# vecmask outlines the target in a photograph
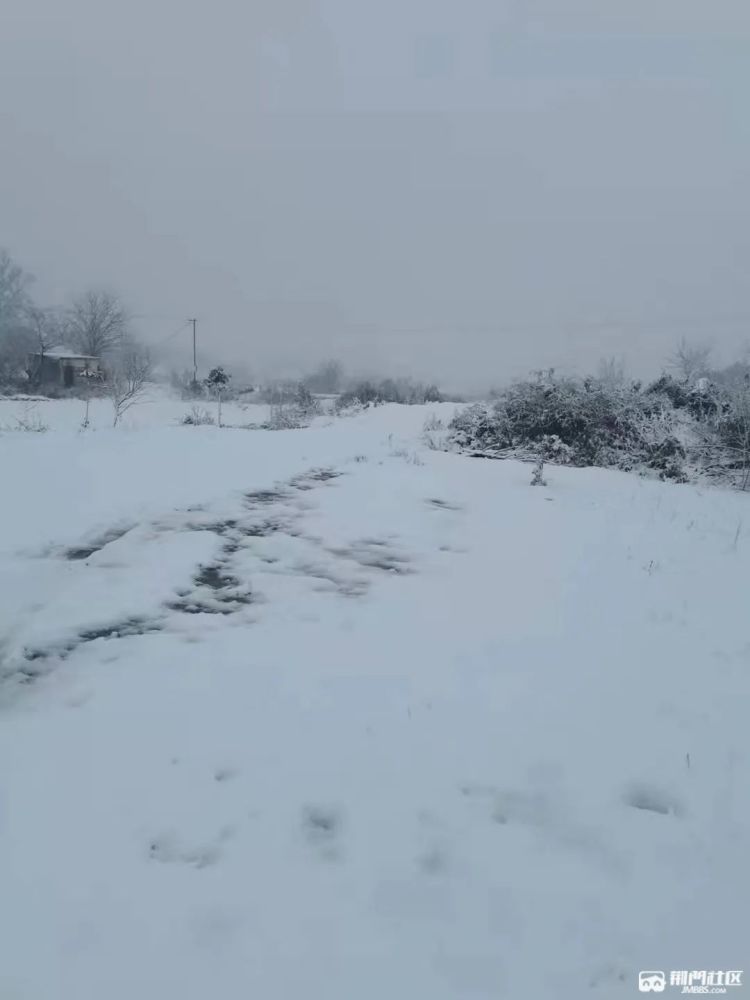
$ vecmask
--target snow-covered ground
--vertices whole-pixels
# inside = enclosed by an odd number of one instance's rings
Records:
[[[126,426],[112,431],[105,408],[93,415],[94,429],[80,434],[80,405],[38,403],[49,433],[0,433],[0,996],[5,1000],[293,1000],[453,1000],[467,998],[566,1000],[635,996],[639,969],[747,969],[750,916],[750,617],[748,610],[750,527],[747,496],[651,482],[614,472],[549,468],[547,487],[529,487],[530,467],[429,451],[420,440],[426,415],[451,416],[454,406],[385,407],[288,433],[176,426],[186,404],[160,402],[133,410]],[[0,425],[10,425],[14,403],[2,402]]]
[[[25,425],[32,428],[79,431],[86,415],[85,401],[73,398],[53,400],[42,397],[18,395],[14,397],[0,397],[0,433],[18,431]],[[213,418],[217,417],[216,403],[211,400],[199,400],[195,404],[181,400],[153,387],[137,405],[128,410],[122,419],[121,427],[132,430],[180,424],[183,418],[195,407],[206,412]],[[226,402],[222,406],[222,424],[241,426],[264,423],[269,418],[270,408],[267,404]],[[107,397],[91,399],[88,413],[91,430],[106,430],[112,427],[114,413],[111,401]]]

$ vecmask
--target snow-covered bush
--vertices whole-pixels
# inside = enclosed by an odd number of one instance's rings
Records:
[[[738,485],[744,490],[750,488],[750,384],[745,384],[738,388],[726,390],[724,397],[724,404],[720,414],[716,421],[716,433],[725,454],[725,465],[738,473]]]
[[[354,409],[360,409],[371,404],[376,405],[383,401],[376,386],[372,382],[366,381],[361,381],[347,391],[341,394],[336,401],[335,408],[338,412]]]
[[[319,403],[302,383],[297,383],[295,394],[285,401],[271,404],[269,418],[263,427],[269,430],[280,430],[297,429],[308,426],[311,420],[321,412]]]
[[[271,406],[268,421],[262,425],[264,429],[271,430],[282,430],[299,429],[304,425],[296,408],[291,404],[280,403]]]
[[[433,412],[425,421],[423,426],[422,439],[426,446],[433,450],[443,450],[448,436],[448,431],[443,420],[439,418]]]
[[[544,459],[542,455],[540,455],[535,464],[530,485],[535,486],[540,485],[546,487],[547,483],[544,477]]]
[[[23,416],[15,418],[15,424],[7,429],[31,433],[46,433],[49,429],[49,425],[43,422],[38,415],[25,409]]]
[[[684,410],[696,420],[707,420],[713,418],[720,412],[722,405],[722,391],[716,383],[708,377],[702,378],[693,384],[675,378],[668,374],[663,374],[644,390],[644,405],[647,409],[652,406],[657,409],[666,407],[676,410]]]
[[[549,462],[582,466],[596,465],[626,469],[644,468],[654,470],[665,478],[683,478],[681,464],[686,452],[677,437],[669,412],[659,400],[646,398],[638,385],[591,378],[558,377],[552,372],[543,372],[531,379],[519,381],[497,394],[492,405],[475,405],[458,414],[451,423],[451,441],[459,449],[481,454],[517,454],[532,458],[540,455]]]
[[[292,405],[301,420],[308,420],[317,415],[322,411],[319,403],[304,383],[300,382],[297,385],[295,394],[292,401]]]
[[[501,450],[507,447],[507,438],[501,430],[499,417],[493,407],[487,404],[477,403],[469,406],[456,414],[450,424],[450,440],[460,450],[484,453]]]
[[[421,405],[427,403],[443,402],[443,395],[435,384],[424,384],[407,379],[396,379],[388,378],[377,382],[364,380],[357,383],[339,397],[336,404],[336,410],[348,410],[353,407],[375,405],[382,403],[396,403],[408,405]]]
[[[215,420],[207,410],[196,405],[194,405],[183,417],[181,421],[182,425],[195,426],[215,425]]]

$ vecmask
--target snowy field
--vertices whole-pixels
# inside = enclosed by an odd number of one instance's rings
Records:
[[[0,433],[19,430],[19,425],[27,425],[33,428],[40,426],[49,430],[79,431],[86,413],[85,403],[77,399],[51,400],[33,396],[0,398]],[[180,400],[155,389],[124,415],[120,426],[132,430],[159,426],[178,425],[193,408],[193,403]],[[222,423],[242,427],[267,421],[270,414],[270,406],[261,404],[229,402],[222,405]],[[111,429],[113,422],[113,406],[108,398],[90,400],[89,419],[91,428],[102,430]],[[194,405],[216,419],[217,415],[216,402],[200,400]]]
[[[29,403],[48,433],[0,432],[0,999],[5,1000],[462,1000],[572,1000],[636,996],[640,969],[748,969],[750,913],[750,520],[747,495],[656,483],[613,471],[548,468],[548,486],[530,488],[531,467],[429,451],[420,440],[425,417],[451,418],[455,406],[383,407],[346,419],[320,418],[307,430],[276,432],[177,426],[186,404],[160,401],[134,409],[114,431],[108,402],[92,408],[92,429],[80,434],[81,403]],[[265,420],[267,408],[225,408],[226,423]],[[0,427],[13,427],[25,404],[2,401]]]

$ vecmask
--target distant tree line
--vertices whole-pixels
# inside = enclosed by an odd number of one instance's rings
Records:
[[[353,385],[337,399],[337,408],[342,409],[359,404],[365,406],[392,403],[411,405],[443,402],[444,396],[435,384],[425,384],[406,378],[387,378],[378,381],[362,380]]]

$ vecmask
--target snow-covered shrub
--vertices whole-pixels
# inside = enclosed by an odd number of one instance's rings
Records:
[[[281,430],[298,429],[304,426],[296,409],[290,404],[282,404],[273,404],[271,407],[268,421],[262,425],[264,429],[273,430]]]
[[[545,486],[548,484],[544,478],[544,458],[540,455],[535,464],[530,485],[535,486],[539,485]]]
[[[536,454],[542,448],[550,459],[577,465],[615,464],[614,454],[628,449],[635,432],[634,419],[638,411],[635,392],[629,387],[610,387],[596,380],[557,377],[552,373],[540,373],[536,378],[517,382],[499,394],[491,407],[481,405],[469,407],[452,422],[453,439],[458,446],[481,451],[505,451],[532,448]]]
[[[261,426],[265,429],[274,430],[298,429],[307,426],[314,417],[320,414],[321,410],[319,402],[302,382],[284,383],[276,398],[271,400],[269,419]]]
[[[449,425],[451,442],[460,450],[479,452],[491,452],[509,447],[507,437],[501,430],[498,414],[493,407],[486,404],[476,403],[457,413]]]
[[[726,463],[728,467],[739,472],[739,485],[744,490],[750,488],[750,385],[746,384],[739,388],[727,390],[724,397],[724,405],[715,425],[717,437],[726,455]]]
[[[195,405],[182,417],[181,424],[191,426],[196,426],[215,425],[215,420],[207,410]]]
[[[681,482],[686,482],[688,478],[684,465],[687,454],[685,446],[677,435],[681,428],[678,415],[669,408],[653,409],[647,404],[635,418],[633,446],[631,450],[632,463],[627,465],[619,463],[620,468],[635,468],[639,466],[658,472],[660,478]]]
[[[605,377],[557,377],[553,371],[540,372],[505,389],[493,391],[490,403],[473,405],[456,414],[449,426],[449,441],[459,450],[492,457],[516,456],[532,460],[541,455],[547,462],[582,466],[591,465],[658,474],[659,478],[682,482],[701,474],[750,490],[750,361],[744,360],[693,379],[664,374],[645,387],[605,371]]]
[[[349,390],[341,394],[336,401],[335,407],[337,411],[344,411],[356,408],[368,407],[371,404],[376,405],[383,401],[376,386],[372,382],[366,381],[361,381]]]
[[[36,406],[29,401],[25,401],[21,415],[15,415],[13,424],[0,426],[0,430],[7,431],[19,431],[29,433],[43,433],[49,431],[49,425],[43,422],[36,411]]]
[[[432,384],[427,385],[407,379],[396,379],[388,378],[377,382],[362,380],[340,395],[335,405],[337,410],[348,410],[357,405],[362,406],[376,405],[382,403],[396,403],[408,405],[421,405],[427,403],[443,402],[443,397],[438,387]]]
[[[321,411],[320,403],[312,394],[305,384],[300,381],[297,385],[292,404],[298,415],[302,419],[309,419],[319,414]]]
[[[170,386],[174,393],[182,400],[187,402],[204,398],[206,394],[205,386],[201,381],[195,380],[192,372],[187,370],[180,371],[172,370],[168,377]]]
[[[439,418],[433,412],[425,421],[423,426],[422,439],[426,446],[432,450],[440,450],[445,447],[447,432],[444,421]]]
[[[540,447],[541,453],[546,460],[554,463],[563,465],[568,464],[573,464],[573,453],[571,447],[563,442],[557,435],[545,435],[540,442]]]
[[[408,464],[416,466],[420,466],[424,465],[424,462],[416,451],[410,451],[403,447],[392,449],[389,456],[401,459]]]
[[[49,425],[44,423],[36,414],[26,415],[20,418],[16,418],[16,425],[14,429],[24,432],[31,433],[46,433],[49,429]]]
[[[530,379],[517,382],[504,391],[497,393],[493,405],[475,405],[458,414],[451,423],[451,439],[459,449],[488,454],[524,454],[530,457],[540,455],[549,462],[582,466],[594,465],[631,469],[641,466],[672,478],[681,478],[680,462],[686,455],[662,406],[657,400],[647,401],[637,385],[619,384],[592,378],[557,377],[550,371]]]
[[[655,409],[671,408],[675,410],[684,410],[696,420],[704,420],[713,418],[720,412],[722,405],[722,391],[713,380],[705,377],[692,384],[684,380],[679,380],[668,374],[663,374],[644,390],[644,405],[647,409],[651,404]]]
[[[349,417],[354,416],[362,412],[368,406],[364,406],[356,399],[341,404],[339,396],[334,405],[334,413],[340,417]]]
[[[679,380],[669,374],[663,373],[660,377],[648,385],[644,392],[645,397],[654,399],[654,406],[662,406],[667,402],[673,409],[687,408],[690,400],[690,387],[685,381]]]

